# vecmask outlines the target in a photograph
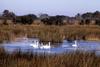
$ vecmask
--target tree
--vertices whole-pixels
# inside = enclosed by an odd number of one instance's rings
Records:
[[[43,24],[52,25],[63,25],[63,20],[67,17],[62,15],[61,16],[59,15],[55,16],[50,16],[48,19],[47,17],[40,20],[43,22],[45,23]]]
[[[98,11],[97,11],[93,13],[93,16],[96,20],[96,18],[100,18],[100,12]]]
[[[22,16],[17,16],[16,19],[16,23],[28,24],[32,24],[32,23],[36,18],[37,20],[37,16],[33,14],[30,14]]]
[[[16,17],[15,13],[11,12],[8,10],[4,10],[2,16],[7,18],[14,19]]]
[[[29,16],[28,17],[34,20],[37,19],[37,16],[33,14],[29,14],[25,16]]]
[[[4,10],[3,12],[3,16],[6,17],[10,16],[9,15],[9,10]]]
[[[82,16],[83,19],[91,19],[93,17],[93,13],[87,12],[88,13],[84,13]]]
[[[49,15],[47,14],[40,14],[39,18],[42,19],[49,18]]]
[[[79,12],[75,17],[76,19],[81,20],[82,18],[81,14]]]

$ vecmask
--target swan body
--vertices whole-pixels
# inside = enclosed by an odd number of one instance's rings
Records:
[[[40,48],[41,49],[50,49],[51,48],[50,43],[49,41],[49,43],[45,45],[41,45]]]
[[[76,41],[75,39],[74,44],[72,44],[72,47],[76,47],[74,48],[78,47],[77,39]]]
[[[29,45],[36,49],[39,48],[39,42],[37,41],[33,41],[35,42]]]
[[[40,48],[41,49],[50,49],[51,48],[50,43],[50,42],[47,44],[45,45],[41,44],[40,45],[38,41],[34,41],[34,43],[30,44],[30,46],[36,49]]]
[[[39,48],[39,46],[35,44],[30,44],[30,46],[32,46],[34,48]]]

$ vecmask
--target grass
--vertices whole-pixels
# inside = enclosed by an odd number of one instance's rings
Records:
[[[0,67],[100,67],[100,56],[98,57],[97,55],[96,57],[94,53],[84,53],[78,52],[66,54],[58,55],[54,54],[56,55],[45,55],[47,54],[42,55],[36,54],[32,54],[31,52],[23,53],[19,52],[21,51],[15,52],[11,54],[6,53],[3,49],[0,49]]]
[[[15,25],[0,25],[0,41],[1,43],[5,41],[14,41],[17,37],[21,37],[26,36],[30,38],[31,37],[36,37],[40,39],[41,41],[45,41],[45,42],[49,41],[54,42],[61,42],[65,39],[76,39],[93,40],[99,40],[100,42],[100,26],[90,25],[81,26],[81,25],[79,26],[71,25],[57,26],[53,25],[49,26],[45,25],[25,25],[17,24]],[[8,54],[4,49],[0,49],[0,67],[100,67],[100,56],[98,57],[97,55],[96,57],[94,53],[84,53],[78,52],[66,54],[58,55],[54,54],[56,55],[45,55],[47,54],[41,55],[37,54],[33,54],[30,52],[25,53],[21,53],[20,51],[12,53],[13,54]]]
[[[98,38],[99,40],[100,36],[100,27],[98,26],[75,26],[71,25],[61,26],[53,26],[37,25],[1,25],[0,28],[0,42],[2,42],[6,40],[6,41],[10,41],[14,40],[13,41],[18,37],[22,37],[26,35],[28,36],[26,37],[36,37],[40,38],[41,41],[45,41],[60,42],[64,39],[83,39],[87,40],[89,39]],[[92,53],[84,53],[78,52],[66,54],[58,55],[54,54],[56,55],[45,55],[47,54],[42,55],[36,54],[32,54],[31,52],[23,53],[19,52],[21,51],[17,52],[12,53],[14,54],[9,54],[4,51],[4,49],[0,49],[0,67],[100,67],[100,57],[94,55],[96,54]]]
[[[41,41],[45,41],[45,42],[49,41],[54,42],[61,42],[65,39],[73,39],[71,40],[76,39],[91,40],[96,40],[100,41],[100,26],[90,25],[81,26],[83,25],[78,26],[72,25],[57,26],[53,25],[49,26],[45,25],[25,25],[17,24],[15,25],[0,25],[0,42],[2,43],[4,41],[10,41],[14,40],[13,41],[18,37],[22,37],[26,35],[30,38],[31,37],[36,37],[40,39]]]

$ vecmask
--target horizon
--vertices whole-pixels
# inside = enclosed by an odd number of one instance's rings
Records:
[[[41,0],[43,1],[35,0],[37,1],[33,0],[26,0],[28,1],[23,0],[19,1],[21,0],[14,0],[6,1],[8,0],[4,0],[0,1],[0,13],[1,13],[6,9],[13,12],[17,15],[20,15],[33,14],[37,15],[42,14],[47,14],[51,16],[54,15],[63,15],[70,16],[74,16],[78,13],[82,14],[87,12],[91,12],[100,11],[100,7],[97,6],[100,6],[99,2],[100,4],[100,1],[98,0],[93,1],[87,0],[89,1],[85,0],[79,0],[75,1],[71,0],[58,0],[60,1],[56,0],[55,1],[51,0]]]
[[[93,13],[96,12],[95,10],[94,12],[76,13],[75,15],[71,16],[70,15],[64,15],[64,14],[49,15],[48,13],[39,13],[37,16],[36,14],[32,13],[23,14],[23,15],[19,14],[19,15],[16,15],[16,13],[12,11],[9,10],[8,11],[13,12],[16,16],[24,16],[24,15],[29,15],[30,14],[36,15],[38,18],[40,15],[42,15],[42,14],[47,14],[48,16],[57,16],[58,15],[58,16],[68,16],[68,17],[75,17],[78,14],[82,15],[82,14],[85,14],[85,13]],[[0,15],[2,15],[2,14],[4,10],[2,12],[0,12]],[[5,10],[7,10],[6,8]],[[98,11],[98,10],[97,11]],[[100,11],[99,12],[100,12]],[[39,15],[40,14],[40,15]]]

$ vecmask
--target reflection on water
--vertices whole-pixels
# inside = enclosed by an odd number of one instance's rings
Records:
[[[70,44],[68,41],[64,40],[62,44],[61,42],[60,45],[55,47],[53,46],[52,45],[50,49],[46,49],[36,48],[36,49],[29,45],[33,43],[34,43],[35,40],[39,40],[37,39],[36,39],[32,38],[34,39],[30,38],[28,39],[26,39],[14,42],[4,43],[0,46],[3,46],[4,48],[7,52],[12,52],[10,53],[14,52],[14,51],[19,49],[23,52],[25,52],[30,51],[34,53],[34,52],[41,53],[50,53],[51,54],[56,53],[57,54],[67,52],[72,52],[77,50],[82,51],[89,51],[87,52],[95,51],[96,55],[100,54],[100,42],[92,41],[77,41],[78,45],[79,46],[75,47],[71,46],[75,43],[74,42],[70,42]]]

